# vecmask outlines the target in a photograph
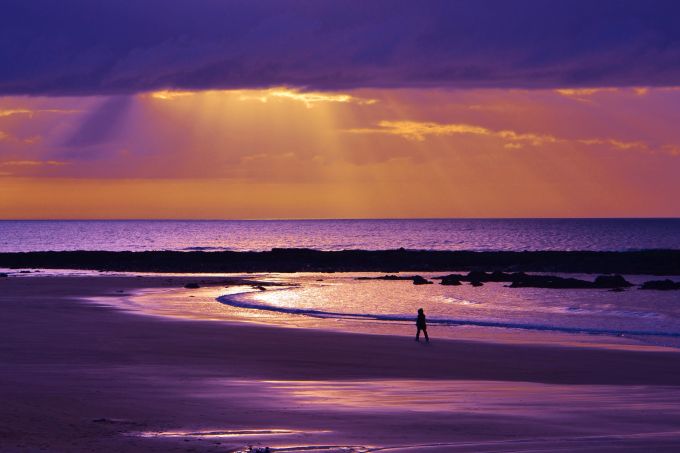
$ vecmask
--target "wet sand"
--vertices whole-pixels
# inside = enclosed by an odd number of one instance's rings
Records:
[[[251,445],[282,447],[326,446],[318,451],[340,451],[340,447],[353,446],[354,451],[594,451],[676,451],[680,446],[680,352],[637,351],[447,340],[437,340],[428,345],[415,343],[410,335],[403,337],[356,334],[219,322],[182,320],[137,315],[81,299],[85,297],[116,296],[144,287],[180,287],[190,279],[144,277],[14,277],[0,279],[0,451],[235,451]]]

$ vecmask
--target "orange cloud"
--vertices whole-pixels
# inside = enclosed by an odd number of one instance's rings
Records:
[[[409,140],[422,141],[426,140],[428,136],[440,136],[467,135],[493,137],[504,141],[504,148],[511,149],[520,149],[523,145],[540,146],[559,143],[566,144],[580,144],[593,146],[598,145],[620,150],[654,151],[650,145],[642,141],[625,141],[608,138],[597,138],[575,139],[561,138],[550,134],[524,133],[511,130],[493,130],[482,126],[466,124],[445,124],[430,122],[404,121],[380,121],[377,128],[360,128],[350,129],[346,132],[358,134],[380,134],[395,135]],[[668,152],[673,155],[677,155],[675,145],[663,145],[657,149],[663,152]]]
[[[172,100],[183,97],[187,96],[191,96],[195,93],[188,91],[177,91],[165,90],[162,90],[149,93],[149,96],[154,99],[165,100]]]
[[[597,88],[566,88],[553,90],[554,92],[562,96],[567,97],[582,102],[593,102],[592,97],[598,95],[605,93],[606,94],[621,93],[623,92],[632,93],[637,96],[646,96],[651,90],[647,87],[616,88],[614,87],[599,87]]]
[[[577,98],[582,98],[587,96],[591,96],[600,93],[615,93],[619,91],[619,88],[607,87],[605,88],[574,88],[556,89],[555,92],[563,96]]]
[[[284,87],[278,87],[274,88],[257,90],[233,90],[211,91],[205,93],[221,94],[226,96],[235,95],[239,101],[257,101],[265,103],[275,100],[290,100],[303,103],[306,107],[311,108],[316,104],[325,103],[352,103],[362,105],[368,105],[376,103],[377,99],[360,98],[344,93],[320,92],[312,92],[296,89]],[[195,95],[197,92],[185,91],[177,91],[163,90],[150,93],[148,96],[154,99],[165,100],[169,101],[184,97]]]
[[[486,136],[499,138],[511,142],[522,142],[536,146],[542,145],[548,143],[557,143],[559,139],[551,135],[546,134],[522,133],[510,130],[501,130],[495,131],[482,126],[466,124],[444,124],[432,122],[402,121],[380,121],[377,128],[359,128],[347,130],[348,132],[361,134],[372,133],[396,135],[410,140],[423,141],[429,136],[470,135]]]
[[[58,166],[65,165],[67,162],[51,160],[46,161],[28,160],[13,160],[11,161],[0,161],[0,166],[26,167],[45,166]]]
[[[240,100],[257,100],[264,103],[274,99],[286,99],[304,103],[309,109],[318,103],[353,103],[363,105],[375,104],[378,100],[361,98],[342,93],[314,92],[309,92],[283,87],[264,90],[256,90],[240,91],[237,93],[243,93],[239,97]]]
[[[0,117],[7,117],[17,115],[26,115],[30,117],[36,114],[41,113],[50,113],[65,114],[76,113],[80,110],[68,109],[37,109],[17,108],[14,109],[0,109]]]

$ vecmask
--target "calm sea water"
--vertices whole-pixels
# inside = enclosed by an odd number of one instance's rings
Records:
[[[410,249],[458,250],[593,250],[680,249],[680,219],[430,219],[398,220],[318,220],[218,221],[0,221],[0,252],[62,250],[113,250],[117,251],[172,250],[188,251],[193,250],[267,250],[277,247],[301,247],[325,250],[360,249],[390,249],[402,247]]]

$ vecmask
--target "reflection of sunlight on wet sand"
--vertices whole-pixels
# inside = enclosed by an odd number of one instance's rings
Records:
[[[210,441],[215,445],[220,445],[236,453],[282,452],[287,451],[294,452],[298,451],[334,453],[361,453],[373,450],[371,447],[357,446],[329,445],[300,445],[301,442],[308,441],[315,436],[322,436],[333,432],[326,430],[297,430],[274,428],[265,429],[241,429],[191,430],[134,432],[127,435],[152,439],[177,438],[182,438],[186,440],[203,441]],[[270,444],[276,441],[276,447],[256,446],[260,444]],[[233,449],[233,445],[249,445],[239,449]],[[232,444],[231,448],[221,442]]]
[[[333,409],[354,410],[445,412],[462,412],[510,414],[532,417],[560,417],[592,410],[592,405],[608,411],[653,410],[670,411],[680,415],[680,392],[673,388],[638,386],[617,387],[613,386],[575,386],[501,381],[374,380],[370,381],[264,381],[274,389],[304,405],[328,407]]]
[[[312,431],[294,425],[290,428],[265,429],[270,435],[258,441],[273,446],[272,451],[316,451],[466,451],[569,451],[596,446],[607,446],[619,442],[630,447],[649,442],[661,445],[674,444],[680,437],[677,423],[680,418],[680,389],[674,387],[648,386],[557,385],[524,382],[452,380],[320,380],[315,381],[207,379],[190,394],[194,397],[217,400],[225,398],[269,411],[292,410],[291,422],[307,414],[314,418],[319,414],[330,417],[325,424],[315,424]],[[427,443],[399,443],[370,447],[320,447],[325,441],[350,441],[342,437],[342,427],[332,422],[337,419],[370,420],[376,417],[386,420],[423,417],[427,419],[452,420],[451,428],[469,423],[483,423],[491,429],[502,421],[509,430],[515,424],[532,428],[495,439],[462,432]],[[172,431],[181,435],[209,436],[226,434],[246,444],[256,429],[222,430],[212,429]],[[360,444],[380,444],[368,428]],[[363,422],[359,421],[359,431]]]
[[[285,429],[273,429],[260,429],[238,430],[215,430],[193,431],[173,431],[147,432],[136,433],[141,437],[188,437],[211,438],[234,438],[232,437],[244,438],[252,436],[271,436],[297,434],[303,433],[305,431],[296,431]]]

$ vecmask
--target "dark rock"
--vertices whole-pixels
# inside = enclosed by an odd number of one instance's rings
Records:
[[[22,270],[18,273],[25,274],[31,273],[31,271],[29,270]]]
[[[184,285],[184,288],[189,289],[196,289],[200,288],[200,286],[199,284],[194,282],[191,282]]]
[[[482,271],[470,271],[467,275],[457,274],[450,274],[446,276],[434,277],[442,281],[446,280],[453,283],[441,283],[444,284],[451,284],[456,285],[452,282],[458,281],[460,282],[465,281],[471,282],[473,281],[480,282],[511,282],[518,278],[525,276],[527,274],[521,273],[507,273],[496,271],[489,273]]]
[[[258,285],[254,286],[253,287],[253,288],[258,289],[260,291],[265,291],[267,290],[264,286]]]
[[[640,289],[647,290],[680,290],[680,282],[675,282],[666,278],[665,280],[648,281],[643,283]]]
[[[513,277],[512,274],[510,274],[498,271],[495,271],[490,274],[488,278],[489,280],[487,281],[500,282],[507,282],[512,281]]]
[[[387,275],[375,277],[357,277],[356,280],[375,280],[398,281],[412,281],[416,284],[431,284],[431,282],[418,275],[402,276],[390,274],[391,275]]]
[[[461,276],[456,274],[452,274],[447,276],[441,277],[441,285],[443,285],[456,286],[461,285]]]
[[[488,281],[489,276],[490,275],[485,272],[481,271],[470,271],[465,278],[465,280],[470,281],[470,282],[475,281],[479,282]]]
[[[392,281],[409,280],[413,280],[413,276],[406,276],[390,275],[386,275],[381,277],[376,277],[376,279]]]
[[[594,286],[600,288],[622,288],[634,286],[620,275],[601,275],[596,277],[594,282]]]
[[[223,273],[276,272],[308,272],[334,270],[340,272],[393,272],[440,271],[484,269],[512,272],[551,272],[560,273],[680,275],[680,250],[652,250],[617,252],[573,251],[476,252],[471,251],[401,250],[358,250],[324,251],[305,249],[277,249],[270,251],[258,252],[152,251],[141,252],[83,251],[29,252],[0,253],[0,268],[29,269],[99,269],[109,271],[154,272],[208,272]]]
[[[434,283],[426,279],[419,275],[417,275],[412,277],[413,283],[415,285],[420,285],[431,284]]]
[[[531,287],[561,289],[612,289],[629,287],[633,285],[620,275],[602,275],[597,277],[594,282],[573,278],[567,278],[550,275],[529,275],[522,273],[512,274],[512,283],[509,287]]]
[[[620,275],[602,275],[597,277],[594,282],[572,278],[567,278],[550,275],[529,275],[523,272],[509,273],[494,271],[490,273],[476,270],[470,272],[466,275],[454,274],[437,278],[442,280],[442,284],[455,285],[463,281],[468,281],[474,286],[480,286],[484,283],[489,282],[509,282],[513,288],[522,287],[531,287],[565,289],[598,288],[606,289],[631,287],[633,285],[627,281]]]
[[[371,277],[357,277],[356,280],[377,280],[398,281],[413,280],[415,276],[408,276],[388,275],[383,275],[385,276]]]
[[[566,278],[548,275],[525,275],[521,278],[518,278],[512,281],[510,287],[514,288],[523,287],[549,288],[558,289],[577,289],[594,288],[594,283],[589,281],[572,278]]]
[[[0,278],[7,278],[8,276],[8,274],[6,273],[0,273]]]

